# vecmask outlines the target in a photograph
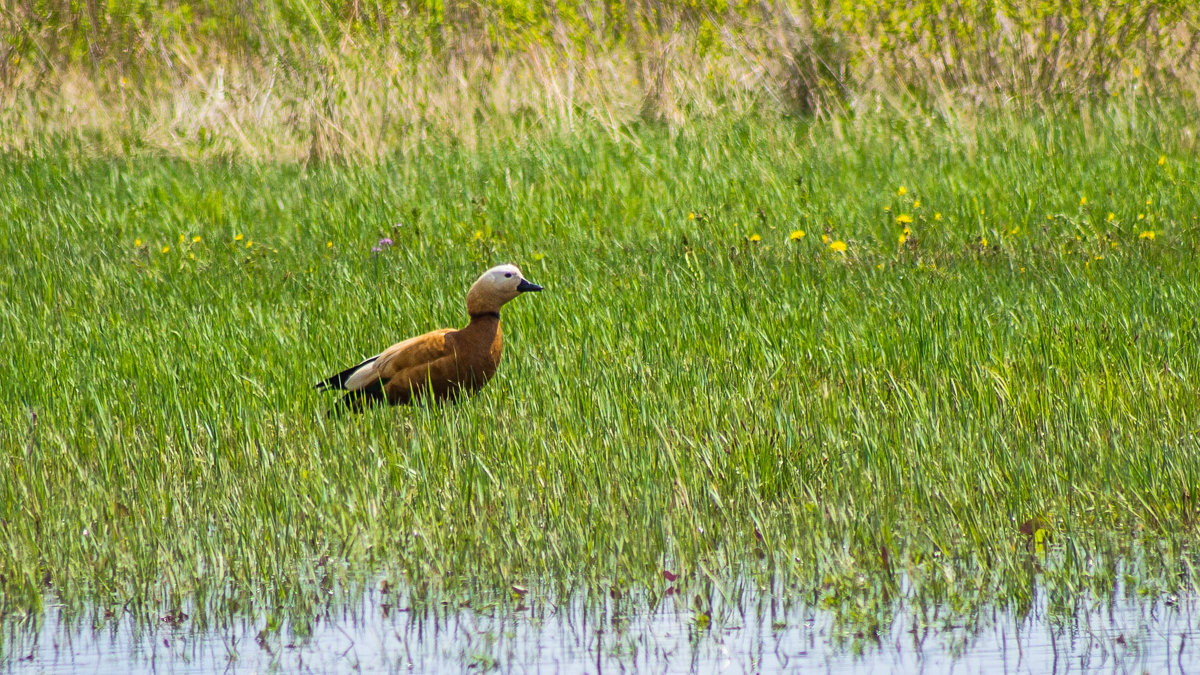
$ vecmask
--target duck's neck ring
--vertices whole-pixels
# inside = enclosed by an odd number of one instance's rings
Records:
[[[474,320],[481,319],[485,317],[492,317],[498,320],[500,319],[500,313],[497,311],[488,311],[484,312],[475,312],[469,313],[470,320]]]

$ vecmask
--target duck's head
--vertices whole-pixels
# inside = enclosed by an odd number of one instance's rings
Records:
[[[472,285],[467,296],[467,311],[472,314],[499,311],[500,307],[522,293],[542,290],[541,286],[529,282],[515,265],[503,264],[492,268],[483,273]]]

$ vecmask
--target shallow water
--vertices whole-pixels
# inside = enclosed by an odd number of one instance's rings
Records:
[[[840,628],[830,611],[765,602],[726,612],[719,622],[700,627],[693,613],[670,601],[624,613],[619,602],[590,603],[581,597],[560,606],[508,604],[482,609],[436,604],[420,611],[393,607],[396,596],[375,590],[339,613],[319,615],[301,638],[291,626],[265,631],[266,620],[231,620],[216,628],[197,630],[185,619],[174,624],[165,620],[149,627],[129,616],[110,618],[99,630],[63,620],[61,611],[50,606],[36,631],[7,627],[0,669],[6,672],[70,673],[335,672],[433,672],[496,669],[500,672],[861,672],[1193,672],[1200,669],[1194,598],[1148,604],[1121,599],[1110,603],[1082,603],[1073,614],[1050,616],[1044,598],[1037,598],[1024,618],[999,609],[975,614],[967,622],[927,615],[924,624],[911,614],[900,610],[876,636]]]

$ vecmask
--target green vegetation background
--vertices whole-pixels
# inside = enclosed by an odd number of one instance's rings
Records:
[[[192,608],[197,623],[237,611],[308,618],[330,591],[386,576],[417,596],[444,592],[477,602],[516,582],[543,594],[578,586],[672,600],[703,615],[713,594],[740,584],[821,603],[854,627],[889,621],[894,603],[947,603],[960,616],[996,601],[1027,609],[1037,583],[1064,609],[1085,593],[1160,596],[1194,589],[1197,500],[1197,229],[1192,12],[1185,4],[1039,5],[973,3],[888,5],[606,5],[596,17],[573,5],[272,5],[250,23],[238,6],[32,4],[6,36],[0,169],[0,453],[0,611],[10,618],[37,607],[47,592],[74,606]],[[512,260],[548,290],[506,308],[507,353],[496,381],[463,405],[383,410],[332,422],[312,381],[413,333],[462,322],[464,289],[481,269]]]

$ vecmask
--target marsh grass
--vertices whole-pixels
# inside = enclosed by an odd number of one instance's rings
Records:
[[[92,160],[50,145],[0,157],[0,288],[0,341],[0,581],[5,614],[35,609],[50,589],[58,601],[156,613],[187,606],[197,622],[247,611],[306,613],[336,588],[385,575],[421,598],[472,601],[512,586],[666,595],[704,615],[712,594],[739,582],[810,599],[858,626],[878,621],[892,603],[944,603],[961,613],[994,602],[1026,607],[1037,584],[1064,604],[1086,590],[1105,598],[1117,587],[1152,596],[1194,590],[1197,501],[1197,174],[1184,113],[1116,104],[1077,118],[874,116],[809,124],[756,118],[672,130],[650,125],[615,139],[600,127],[473,147],[430,143],[413,154],[363,166],[184,163],[163,159]],[[325,418],[331,402],[310,388],[317,379],[407,335],[464,321],[464,290],[482,268],[511,260],[548,290],[505,308],[506,353],[497,379],[462,405],[380,409],[342,421]],[[384,235],[395,245],[369,253]]]
[[[808,0],[737,3],[707,0],[596,3],[475,0],[404,3],[324,0],[147,4],[116,0],[100,6],[56,1],[15,4],[0,20],[0,118],[0,149],[26,148],[51,138],[65,140],[87,156],[167,155],[186,159],[319,162],[372,161],[445,141],[486,146],[517,136],[600,128],[615,138],[637,139],[627,128],[647,122],[675,127],[749,115],[838,117],[894,109],[996,109],[1029,113],[1144,98],[1161,98],[1194,108],[1200,86],[1200,38],[1197,9],[1188,3],[1122,2],[1017,3],[985,0],[832,3]]]

